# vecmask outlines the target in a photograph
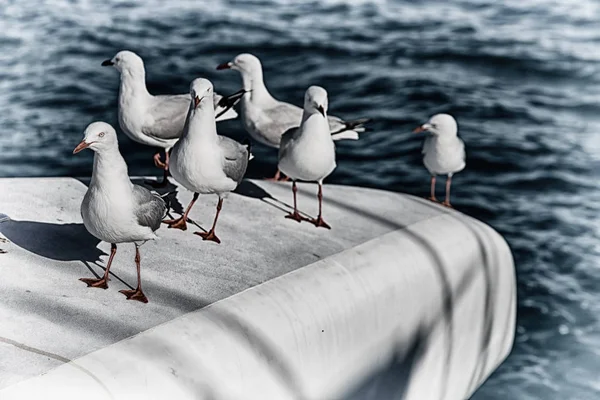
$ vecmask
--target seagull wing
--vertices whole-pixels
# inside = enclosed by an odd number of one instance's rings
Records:
[[[160,226],[166,210],[166,203],[160,196],[151,192],[147,189],[139,185],[133,184],[133,194],[135,202],[135,214],[140,225],[149,227],[155,232]]]
[[[246,171],[249,159],[249,154],[247,146],[243,145],[228,137],[222,136],[218,136],[219,140],[219,147],[220,147],[224,157],[223,170],[227,177],[233,180],[239,184],[241,182]]]
[[[142,129],[142,133],[159,140],[169,140],[178,139],[182,133],[190,103],[190,97],[187,93],[182,95],[175,95],[153,96],[153,103],[147,112]]]

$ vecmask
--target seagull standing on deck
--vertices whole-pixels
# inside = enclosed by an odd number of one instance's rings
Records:
[[[263,74],[261,62],[257,57],[251,54],[244,53],[235,57],[233,61],[222,64],[217,67],[218,70],[231,69],[239,71],[242,77],[244,94],[240,103],[241,107],[241,119],[246,130],[253,139],[270,147],[279,148],[282,135],[291,128],[298,127],[302,119],[303,112],[302,108],[273,98],[267,89],[263,80]],[[359,137],[358,133],[366,131],[364,125],[370,119],[360,119],[353,121],[345,121],[338,117],[330,116],[327,119],[329,131],[334,140],[351,139],[356,141]],[[280,175],[279,169],[273,179],[279,181]]]
[[[217,194],[219,199],[216,213],[212,227],[209,232],[194,232],[205,240],[209,240],[220,243],[220,239],[215,234],[216,225],[222,206],[224,198],[240,184],[246,171],[250,154],[248,146],[239,143],[232,139],[217,134],[214,108],[212,100],[213,96],[213,86],[211,82],[205,79],[199,78],[193,81],[190,88],[191,100],[184,130],[182,137],[174,146],[171,157],[171,173],[175,180],[194,193],[193,199],[187,207],[183,216],[178,219],[166,221],[170,228],[187,229],[186,221],[189,213],[200,193],[207,194]]]
[[[425,139],[422,151],[424,164],[431,175],[431,186],[429,199],[433,201],[437,201],[435,194],[436,175],[447,175],[446,188],[446,196],[443,205],[451,208],[450,199],[450,191],[452,175],[465,169],[465,160],[466,156],[464,142],[457,136],[458,132],[457,123],[455,119],[449,114],[436,114],[426,123],[416,128],[413,132],[417,133],[427,131],[432,134]]]
[[[311,86],[306,92],[305,96],[303,116],[299,127],[290,129],[282,137],[279,152],[279,161],[278,166],[281,171],[292,179],[292,185],[294,200],[294,211],[285,217],[299,222],[304,219],[299,213],[297,207],[296,195],[297,191],[296,180],[311,181],[318,182],[319,213],[317,218],[310,220],[315,226],[330,229],[330,226],[322,219],[322,188],[323,180],[332,173],[336,167],[335,154],[335,146],[330,131],[327,117],[328,101],[327,92],[319,86]]]
[[[126,164],[119,151],[116,132],[112,126],[103,122],[94,122],[87,127],[84,133],[84,140],[74,149],[73,155],[88,147],[95,152],[92,178],[81,205],[81,213],[84,225],[91,234],[101,240],[111,243],[111,253],[102,279],[81,278],[88,286],[106,289],[110,268],[119,243],[134,243],[136,250],[135,262],[137,267],[137,288],[133,290],[120,290],[127,298],[147,303],[148,301],[142,290],[140,270],[140,246],[147,241],[156,239],[155,231],[159,228],[166,211],[165,201],[145,188],[134,184],[130,181]]]
[[[188,94],[176,95],[151,95],[147,89],[145,79],[145,70],[143,60],[135,53],[126,50],[118,52],[112,59],[103,61],[102,66],[113,66],[120,72],[121,80],[118,103],[118,118],[121,129],[133,140],[146,145],[163,148],[165,152],[165,163],[162,162],[160,153],[156,153],[154,157],[155,166],[164,170],[162,185],[166,185],[168,173],[169,151],[181,135],[184,125],[190,99]],[[239,92],[226,98],[216,94],[212,98],[218,121],[237,118],[237,114],[233,108],[243,93]]]

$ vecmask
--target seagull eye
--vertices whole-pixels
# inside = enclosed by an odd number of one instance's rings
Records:
[[[437,125],[435,124],[430,124],[433,129],[437,129]]]
[[[105,136],[105,132],[100,132],[99,135],[99,137],[104,137]]]

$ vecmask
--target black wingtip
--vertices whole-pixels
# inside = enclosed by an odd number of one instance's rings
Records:
[[[230,108],[236,105],[241,99],[245,93],[250,92],[244,89],[242,89],[232,94],[227,96],[223,96],[220,100],[218,104],[219,106],[227,108]]]
[[[177,193],[177,191],[171,191],[160,195],[163,199],[166,198],[171,197],[169,196],[173,195]]]
[[[252,141],[248,138],[246,137],[241,143],[247,147],[248,155],[248,159],[250,159],[252,155],[251,153],[252,147]]]
[[[373,120],[370,118],[362,118],[360,119],[355,120],[347,122],[346,123],[346,129],[364,128],[366,129],[364,125],[371,122]]]
[[[167,215],[171,209],[171,205],[172,201],[171,196],[176,194],[178,192],[176,191],[172,191],[160,195],[160,196],[163,200],[165,204],[165,212],[163,218],[164,219]]]

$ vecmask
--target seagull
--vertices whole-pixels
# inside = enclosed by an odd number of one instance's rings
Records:
[[[161,152],[155,153],[154,162],[157,167],[164,170],[163,181],[155,186],[163,186],[167,184],[169,157],[169,152],[182,133],[190,99],[188,94],[174,95],[161,95],[155,96],[149,93],[146,86],[144,63],[141,57],[130,51],[124,50],[119,52],[111,59],[103,61],[101,66],[113,66],[120,72],[121,80],[118,103],[118,113],[119,125],[128,137],[137,142],[147,145],[165,149],[165,163],[161,162]],[[233,108],[243,93],[238,92],[228,97],[225,97],[215,94],[213,99],[218,121],[237,118],[237,114]]]
[[[447,175],[446,188],[446,196],[443,205],[451,208],[450,199],[450,191],[452,175],[465,169],[465,160],[466,156],[464,143],[457,135],[458,128],[456,120],[450,114],[436,114],[426,123],[416,128],[413,133],[428,131],[432,134],[425,139],[422,151],[423,156],[423,163],[431,175],[431,193],[429,199],[433,201],[438,201],[435,195],[435,191],[436,175]]]
[[[244,91],[241,101],[241,119],[246,130],[253,139],[270,147],[279,148],[282,135],[291,128],[298,127],[302,118],[303,110],[295,105],[277,100],[268,91],[263,80],[263,74],[261,62],[255,55],[244,53],[235,57],[232,61],[221,64],[217,67],[218,70],[231,69],[239,71],[242,77]],[[371,120],[365,118],[352,121],[346,121],[334,116],[328,116],[328,122],[329,130],[334,140],[350,139],[356,141],[359,137],[358,133],[366,131],[364,125]],[[280,180],[280,174],[279,169],[272,180]]]
[[[191,83],[190,90],[191,100],[184,130],[182,137],[173,148],[171,158],[171,172],[174,179],[186,188],[194,193],[193,199],[186,209],[183,216],[177,219],[165,221],[170,228],[187,229],[186,221],[189,213],[200,193],[207,194],[217,194],[219,199],[213,224],[209,232],[194,232],[205,240],[210,240],[220,244],[220,240],[215,233],[215,229],[222,206],[224,198],[240,184],[246,171],[250,155],[249,146],[243,145],[230,138],[218,135],[216,130],[215,111],[213,104],[213,85],[209,80],[198,78]]]
[[[92,178],[81,205],[81,213],[84,225],[89,232],[98,239],[111,243],[111,253],[102,279],[81,278],[88,286],[106,289],[110,268],[119,243],[134,243],[136,250],[135,261],[137,268],[137,288],[133,290],[120,290],[129,299],[147,303],[148,301],[142,290],[140,270],[140,246],[146,242],[157,238],[155,231],[159,228],[167,208],[165,201],[158,195],[141,186],[133,184],[129,179],[127,166],[119,151],[116,132],[112,126],[104,122],[93,122],[85,129],[84,138],[74,150],[73,155],[88,148],[95,152]]]
[[[317,227],[332,228],[322,219],[322,201],[323,197],[322,190],[323,180],[332,173],[336,167],[334,142],[330,132],[327,115],[328,103],[328,98],[326,90],[318,86],[310,86],[305,94],[304,109],[300,126],[289,130],[282,136],[279,152],[279,159],[278,166],[281,171],[292,179],[292,187],[294,199],[294,211],[285,217],[300,222],[306,218],[300,216],[297,207],[296,195],[297,191],[296,182],[298,180],[318,182],[319,213],[317,218],[309,220]]]

